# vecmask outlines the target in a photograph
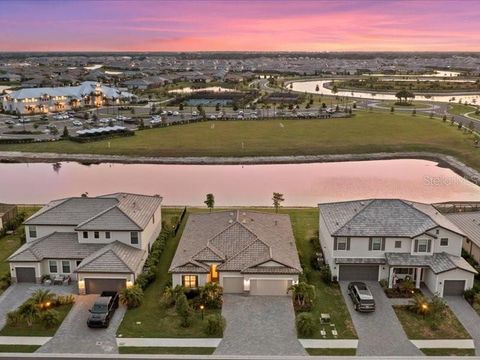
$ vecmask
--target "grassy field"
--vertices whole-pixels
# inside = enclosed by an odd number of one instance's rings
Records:
[[[25,324],[19,324],[15,326],[5,325],[0,332],[0,336],[31,336],[50,337],[54,335],[61,324],[69,312],[73,305],[74,304],[69,304],[65,305],[62,305],[54,308],[59,312],[59,316],[60,320],[58,326],[46,329],[40,321],[35,321],[30,328]]]
[[[122,354],[166,354],[189,355],[212,355],[216,348],[204,347],[119,347],[119,353]]]
[[[458,115],[462,115],[476,110],[476,106],[471,105],[457,104],[450,104],[448,108],[448,112],[451,114]]]
[[[421,350],[425,355],[430,356],[475,356],[475,349],[459,349],[451,348],[453,349],[446,348],[444,349],[421,349]]]
[[[432,319],[428,316],[424,319],[422,315],[416,314],[409,310],[408,310],[407,306],[394,306],[394,310],[406,333],[409,339],[467,339],[471,338],[460,322],[448,307],[440,320],[437,329],[432,329]]]
[[[0,352],[3,353],[32,353],[39,349],[41,347],[37,345],[0,345]]]
[[[246,156],[330,154],[408,151],[432,151],[454,155],[470,165],[480,169],[480,149],[474,149],[472,135],[465,135],[447,123],[418,114],[414,117],[409,114],[359,111],[353,118],[316,120],[291,120],[223,121],[207,122],[141,131],[134,136],[84,144],[65,141],[42,143],[0,145],[0,151],[16,150],[21,151],[71,153],[111,154],[157,156]]]
[[[309,355],[312,356],[355,356],[356,354],[356,349],[352,348],[307,348],[306,350]]]

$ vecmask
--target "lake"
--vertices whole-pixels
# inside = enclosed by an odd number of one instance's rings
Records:
[[[58,166],[46,163],[31,163],[0,164],[0,202],[13,203],[44,203],[53,199],[80,195],[85,192],[92,196],[120,191],[162,195],[166,205],[203,205],[205,194],[214,193],[217,206],[244,205],[271,205],[272,192],[282,192],[285,198],[284,206],[314,206],[320,202],[325,202],[369,198],[399,198],[427,202],[454,201],[480,201],[480,188],[459,176],[449,169],[439,167],[435,162],[423,160],[402,159],[396,160],[299,164],[252,165],[174,165],[118,164],[82,165],[78,163],[62,163]]]

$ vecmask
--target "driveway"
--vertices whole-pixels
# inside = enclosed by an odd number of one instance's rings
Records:
[[[480,317],[477,313],[463,297],[459,296],[448,296],[444,298],[447,303],[451,309],[470,335],[474,341],[475,347],[475,354],[480,357]]]
[[[63,286],[47,286],[29,283],[14,283],[0,296],[0,329],[5,326],[7,313],[16,309],[30,297],[32,293],[39,289],[47,289],[56,294],[72,294],[75,290],[75,285]]]
[[[79,354],[83,353],[92,354],[113,354],[118,353],[116,338],[116,332],[124,316],[126,310],[122,305],[117,309],[107,329],[92,329],[88,328],[86,323],[89,315],[89,311],[98,295],[86,295],[84,296],[78,296],[75,304],[63,322],[53,338],[39,349],[36,351],[42,353],[75,353]]]
[[[365,282],[370,289],[375,299],[376,305],[376,311],[372,313],[360,313],[355,311],[347,290],[348,282],[341,281],[340,286],[344,297],[359,339],[357,351],[357,355],[362,356],[420,356],[424,354],[412,344],[408,339],[395,313],[389,300],[380,285],[376,282]]]
[[[224,296],[222,315],[226,318],[227,326],[224,333],[224,337],[213,355],[308,355],[297,338],[293,305],[290,297],[284,296],[248,296],[228,294]]]

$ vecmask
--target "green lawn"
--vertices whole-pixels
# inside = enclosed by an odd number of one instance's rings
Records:
[[[143,304],[136,309],[128,310],[117,332],[117,334],[123,337],[167,337],[171,338],[184,337],[208,337],[204,332],[204,321],[202,321],[200,312],[197,312],[192,325],[188,328],[182,328],[180,325],[180,320],[175,312],[174,308],[165,309],[160,304],[160,297],[165,286],[171,282],[171,275],[167,272],[176,250],[186,220],[186,216],[179,231],[175,238],[169,239],[163,252],[157,270],[157,276],[156,281],[149,286],[145,292],[145,296]],[[181,209],[163,208],[162,213],[163,221],[170,222],[172,218],[180,215]],[[205,309],[205,316],[212,313],[218,312],[218,310],[211,310]]]
[[[430,356],[475,356],[475,349],[460,349],[450,348],[447,348],[443,349],[420,349],[425,355]]]
[[[312,356],[355,356],[356,354],[356,349],[352,348],[306,348],[307,353]]]
[[[470,339],[470,336],[450,309],[448,307],[440,320],[437,329],[432,329],[432,319],[428,316],[424,319],[422,315],[415,314],[409,310],[407,306],[393,306],[394,310],[406,333],[409,339]]]
[[[216,348],[202,347],[125,347],[121,346],[123,347],[119,347],[119,353],[122,354],[166,354],[189,355],[212,355]]]
[[[40,346],[36,345],[0,345],[0,353],[32,353],[34,352],[40,348]]]
[[[476,110],[476,106],[471,105],[457,104],[450,104],[448,108],[448,112],[451,114],[458,115],[462,115]]]
[[[472,135],[465,135],[452,126],[419,114],[414,117],[409,114],[359,111],[353,118],[318,120],[288,120],[284,119],[249,121],[215,121],[215,126],[212,130],[212,122],[204,122],[181,126],[174,126],[137,132],[135,136],[118,138],[85,144],[66,141],[24,144],[4,144],[0,146],[0,151],[14,150],[23,151],[69,153],[115,154],[155,156],[246,156],[331,154],[412,151],[432,151],[454,155],[470,165],[480,169],[480,150],[473,147]]]
[[[58,326],[46,329],[39,321],[35,321],[31,327],[29,327],[25,324],[19,324],[15,326],[5,325],[0,331],[0,336],[31,336],[50,337],[54,335],[61,324],[69,312],[73,305],[72,303],[67,305],[62,305],[55,308],[60,314],[60,320]]]

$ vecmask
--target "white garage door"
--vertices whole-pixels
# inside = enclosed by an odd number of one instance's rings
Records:
[[[270,279],[250,279],[250,295],[257,295],[284,296],[288,295],[287,292],[288,287],[292,284],[292,280]]]
[[[223,280],[223,292],[226,293],[243,293],[244,291],[244,278],[242,277],[224,277]]]

